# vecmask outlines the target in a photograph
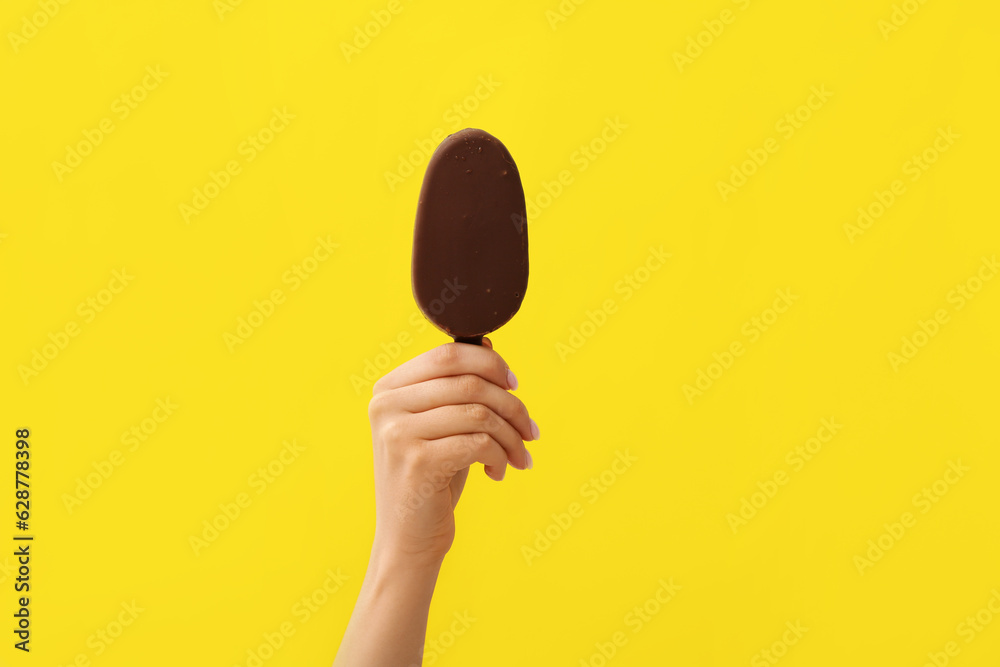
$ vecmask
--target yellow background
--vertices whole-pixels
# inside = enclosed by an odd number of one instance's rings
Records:
[[[808,628],[780,665],[920,665],[955,640],[958,666],[997,664],[1000,619],[965,641],[957,626],[986,606],[999,582],[997,425],[1000,280],[989,281],[960,310],[948,295],[1000,249],[997,208],[997,3],[927,1],[889,33],[893,2],[589,2],[491,3],[403,1],[358,53],[343,51],[389,4],[245,1],[225,11],[209,0],[157,3],[69,1],[22,43],[12,39],[41,8],[36,1],[12,0],[0,12],[1,145],[0,310],[4,316],[1,432],[12,468],[16,427],[32,429],[32,652],[12,649],[13,576],[8,555],[0,586],[5,638],[0,664],[91,665],[239,665],[286,621],[296,631],[264,665],[327,665],[332,661],[364,573],[374,524],[367,387],[354,388],[369,363],[392,366],[448,340],[414,316],[409,277],[411,230],[428,137],[472,125],[498,135],[516,158],[529,200],[548,205],[530,220],[531,282],[522,310],[493,340],[521,381],[520,395],[541,427],[534,468],[495,485],[475,470],[458,510],[458,538],[439,581],[427,635],[450,646],[424,658],[438,665],[601,665],[599,645],[625,633],[608,665],[758,665],[792,622]],[[277,288],[286,301],[233,352],[223,337]],[[253,502],[197,556],[189,540],[242,492]],[[241,170],[201,213],[185,221],[179,209],[232,159]],[[853,244],[844,229],[897,178],[906,190]],[[772,136],[780,147],[724,202],[717,185]],[[949,319],[911,361],[894,369],[888,358],[941,308]],[[692,404],[681,390],[737,340],[745,350]],[[861,575],[855,560],[908,510],[917,523]],[[736,534],[726,519],[781,470],[789,479]],[[115,128],[62,180],[52,167],[104,119]],[[292,439],[306,449],[259,495],[249,479]],[[179,407],[133,452],[120,439],[167,397]],[[625,618],[670,579],[682,589],[637,633]],[[18,370],[72,321],[81,331],[26,383]],[[959,137],[916,182],[902,170],[949,126]],[[800,471],[785,457],[816,434],[824,417],[844,426]],[[339,246],[297,290],[282,278],[327,237]],[[293,609],[337,570],[350,578],[304,624]],[[771,306],[780,288],[799,298],[752,344],[742,327]],[[295,116],[251,162],[239,145],[268,124],[276,107]],[[912,499],[944,475],[951,460],[970,469],[924,514]],[[77,305],[99,295],[122,266],[135,278],[87,323]],[[118,449],[120,465],[70,513],[65,498]],[[775,125],[808,101],[814,85],[833,94],[787,139]],[[645,264],[651,245],[672,256],[627,298],[617,284]],[[168,73],[124,119],[114,101],[143,83],[147,66]],[[595,499],[584,486],[626,451],[637,460]],[[96,638],[133,601],[144,611],[98,656]],[[731,21],[682,69],[675,58],[725,11]],[[579,159],[610,118],[627,126],[594,160]],[[414,150],[415,171],[392,189],[385,178]],[[529,564],[524,552],[547,529],[557,538]],[[573,178],[553,200],[538,196],[566,169]],[[576,501],[584,511],[565,531],[551,526]],[[447,635],[456,613],[477,619],[452,642]],[[615,310],[600,327],[582,326],[608,299]],[[574,327],[592,334],[567,354]]]

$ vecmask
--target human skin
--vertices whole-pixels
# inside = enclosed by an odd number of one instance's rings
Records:
[[[509,392],[517,387],[517,380],[487,338],[482,346],[448,343],[418,356],[388,373],[375,384],[369,405],[375,476],[376,528],[367,572],[333,667],[420,667],[429,609],[437,577],[455,536],[454,509],[460,497],[472,464],[481,463],[490,479],[502,481],[508,464],[521,471],[533,466],[523,441],[539,439],[539,431],[523,403]]]

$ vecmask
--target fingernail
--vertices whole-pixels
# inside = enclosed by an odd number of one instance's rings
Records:
[[[539,428],[537,424],[533,419],[529,418],[531,425],[532,440],[538,440],[540,437],[540,432]]]
[[[525,469],[532,469],[533,467],[533,461],[530,453],[526,448],[526,457],[527,461]]]
[[[508,385],[511,390],[516,390],[518,387],[518,382],[516,377],[508,367],[507,372],[507,379]]]

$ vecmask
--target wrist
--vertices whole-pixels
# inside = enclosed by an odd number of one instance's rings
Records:
[[[392,577],[403,576],[419,580],[429,578],[436,579],[444,560],[445,553],[415,551],[406,549],[387,540],[381,539],[377,534],[373,543],[370,558],[370,566],[374,566],[379,577]]]
[[[423,618],[425,622],[443,559],[428,558],[418,555],[408,554],[396,549],[385,547],[376,539],[371,554],[363,588],[364,596],[374,608],[392,607],[394,613],[413,618]]]

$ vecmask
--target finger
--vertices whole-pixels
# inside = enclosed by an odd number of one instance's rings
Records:
[[[419,413],[443,406],[476,403],[483,404],[505,420],[518,432],[522,440],[534,440],[533,423],[526,407],[520,399],[502,388],[475,375],[468,374],[451,377],[434,379],[394,390],[392,396],[397,407],[412,413]]]
[[[414,384],[436,378],[467,374],[475,374],[503,388],[512,389],[517,387],[516,380],[501,356],[488,347],[459,343],[448,343],[440,346],[404,363],[377,381],[373,389],[375,393]]]
[[[488,338],[484,336],[482,340],[483,342],[483,346],[490,348],[488,349],[493,349],[493,345],[491,340]]]
[[[448,405],[415,414],[408,418],[412,424],[413,432],[417,437],[427,440],[433,440],[454,435],[484,433],[489,435],[503,448],[510,463],[516,468],[525,469],[529,464],[529,459],[520,435],[509,423],[483,404],[474,403],[462,405]]]
[[[506,452],[494,438],[487,433],[473,433],[453,435],[428,441],[427,446],[432,448],[444,463],[446,474],[456,474],[475,463],[481,463],[485,466],[487,475],[496,481],[502,480],[508,461]]]

